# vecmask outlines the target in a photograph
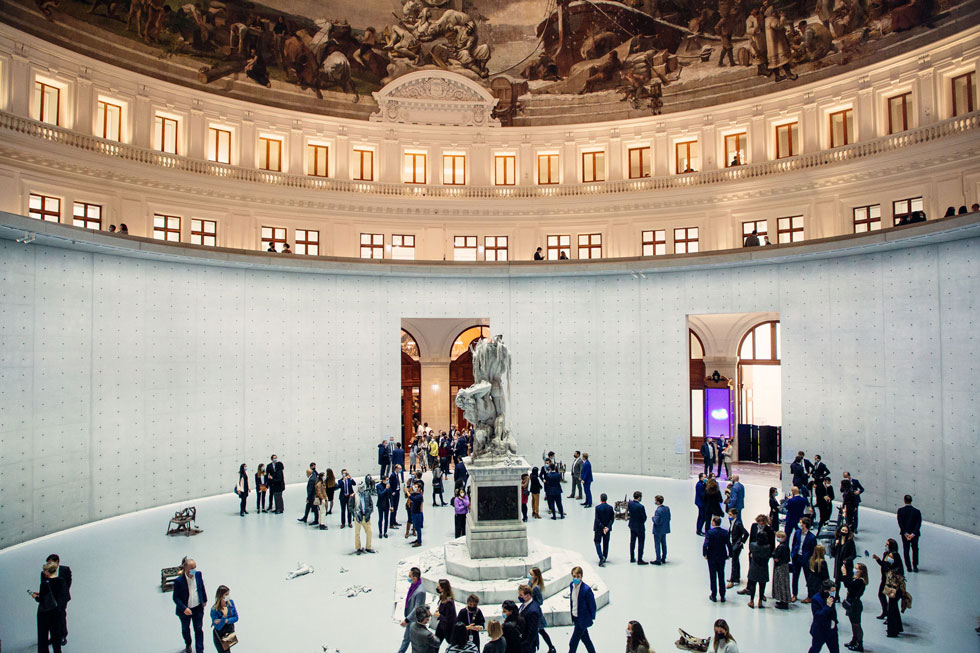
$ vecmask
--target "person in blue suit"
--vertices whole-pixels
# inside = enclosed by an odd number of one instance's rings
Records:
[[[525,584],[521,584],[518,591],[519,605],[518,615],[522,618],[524,626],[520,648],[521,653],[532,653],[538,650],[540,644],[539,633],[543,615],[539,605],[533,598],[531,587]]]
[[[667,558],[666,535],[670,533],[670,508],[664,505],[664,497],[660,495],[655,496],[656,509],[652,518],[653,526],[652,531],[654,539],[656,558],[653,564],[658,565],[666,563]]]
[[[350,497],[354,494],[355,490],[356,482],[350,475],[347,469],[342,469],[342,477],[338,484],[340,492],[341,520],[341,529],[353,526],[353,515],[348,505]]]
[[[204,653],[203,617],[207,600],[207,595],[202,574],[196,570],[196,560],[186,556],[181,562],[182,572],[174,582],[172,599],[176,606],[175,613],[180,618],[182,634],[185,644],[184,653],[191,653],[191,638],[190,627],[193,622],[194,636],[194,641],[196,653]]]
[[[707,525],[706,514],[704,508],[704,497],[706,485],[705,474],[700,472],[695,488],[695,502],[698,512],[698,516],[696,528],[696,532],[699,536],[703,535],[703,530]]]
[[[835,586],[832,580],[826,579],[823,583],[821,589],[809,599],[812,615],[812,623],[810,628],[811,642],[809,653],[819,653],[825,644],[831,653],[839,653],[839,636],[838,621],[833,593]]]
[[[603,567],[608,557],[609,542],[615,518],[614,508],[607,503],[608,496],[604,493],[600,495],[601,504],[595,508],[595,512],[593,528],[594,532],[594,541],[596,550],[599,560],[599,566]]]
[[[585,501],[582,505],[587,508],[592,507],[593,501],[591,491],[591,485],[594,479],[592,471],[592,467],[588,453],[583,453],[582,456],[583,460],[581,472],[581,481],[583,485],[585,494]]]
[[[708,562],[711,592],[709,599],[715,602],[719,593],[721,602],[725,602],[726,587],[725,582],[725,564],[731,553],[729,534],[726,530],[720,527],[721,517],[715,516],[712,519],[712,528],[707,531],[703,544],[702,550],[703,556]]]
[[[809,563],[817,542],[815,535],[810,530],[811,521],[807,518],[802,518],[799,523],[799,527],[795,530],[792,541],[791,552],[792,576],[792,602],[797,600],[800,571],[803,571],[805,580],[809,579],[810,570]]]
[[[572,580],[570,586],[570,605],[573,624],[573,632],[569,641],[569,653],[576,653],[580,641],[584,644],[588,653],[596,653],[587,629],[593,625],[597,609],[594,594],[590,586],[583,582],[583,571],[581,567],[577,566],[572,569]]]
[[[732,478],[728,507],[729,510],[735,510],[737,514],[737,519],[741,521],[741,513],[744,508],[745,490],[744,486],[739,482],[739,475],[735,474]]]
[[[793,485],[791,492],[791,497],[786,503],[786,518],[784,526],[784,531],[789,537],[797,527],[799,522],[803,515],[808,504],[806,499],[800,495],[800,487]]]
[[[628,525],[630,532],[630,562],[642,565],[648,564],[643,558],[646,522],[647,517],[645,508],[641,502],[642,498],[642,493],[636,490],[633,494],[633,500],[628,503]],[[635,554],[638,543],[638,556]]]
[[[563,520],[566,515],[563,509],[562,500],[561,475],[554,466],[549,466],[545,478],[544,484],[546,497],[553,520],[557,519],[558,513]]]

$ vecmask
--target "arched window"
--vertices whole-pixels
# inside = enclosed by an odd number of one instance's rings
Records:
[[[471,343],[479,339],[490,337],[490,331],[488,326],[477,325],[466,329],[457,336],[452,346],[450,356],[451,360],[455,360],[461,355],[468,350]]]
[[[415,337],[404,329],[401,329],[401,348],[402,352],[411,357],[413,360],[418,361],[420,357],[420,351]]]
[[[739,362],[743,364],[779,364],[781,355],[780,334],[780,321],[769,321],[758,325],[746,332],[739,345],[738,350]]]
[[[704,359],[704,347],[698,335],[692,330],[689,331],[690,338],[689,351],[691,360]]]

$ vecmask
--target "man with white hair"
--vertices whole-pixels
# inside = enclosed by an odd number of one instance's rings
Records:
[[[181,622],[182,635],[185,643],[184,653],[191,653],[191,640],[190,627],[193,622],[196,653],[204,653],[203,619],[207,596],[202,574],[196,570],[196,562],[193,558],[185,557],[181,563],[182,573],[174,582],[172,598],[176,607],[175,611]]]

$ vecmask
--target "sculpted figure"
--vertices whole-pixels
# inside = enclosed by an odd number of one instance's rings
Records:
[[[490,339],[479,340],[470,346],[473,359],[474,384],[468,388],[458,391],[456,405],[463,410],[467,420],[475,426],[475,434],[472,458],[476,459],[484,455],[499,455],[516,454],[516,442],[512,436],[507,421],[507,413],[509,401],[510,354],[500,335]]]

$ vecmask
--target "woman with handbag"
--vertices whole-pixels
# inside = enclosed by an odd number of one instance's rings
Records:
[[[904,576],[904,567],[900,556],[898,552],[898,545],[896,540],[889,538],[886,542],[886,548],[881,558],[876,553],[872,557],[879,565],[881,572],[881,577],[878,592],[878,597],[881,608],[881,614],[875,618],[883,621],[887,615],[888,601],[884,592],[889,571],[896,571],[899,575]]]
[[[327,506],[326,479],[326,474],[321,471],[315,484],[315,491],[314,506],[318,508],[317,513],[319,524],[319,530],[327,530],[326,520]]]
[[[254,476],[255,480],[255,486],[257,491],[256,508],[257,513],[268,512],[265,508],[266,502],[266,498],[268,487],[268,481],[264,465],[260,463]]]
[[[246,508],[247,499],[249,492],[249,481],[247,473],[247,467],[245,463],[240,464],[239,478],[236,487],[236,493],[240,499],[240,516],[248,515]]]
[[[863,651],[863,629],[861,623],[863,608],[862,597],[868,583],[868,569],[863,563],[856,563],[853,576],[844,575],[842,582],[847,591],[845,599],[842,604],[852,628],[852,638],[844,647],[854,651]],[[844,574],[845,567],[841,564],[840,571]]]
[[[227,651],[238,642],[234,624],[238,622],[239,616],[234,603],[230,598],[230,588],[221,584],[216,591],[216,598],[210,612],[213,628],[213,638],[216,650],[219,653]]]

